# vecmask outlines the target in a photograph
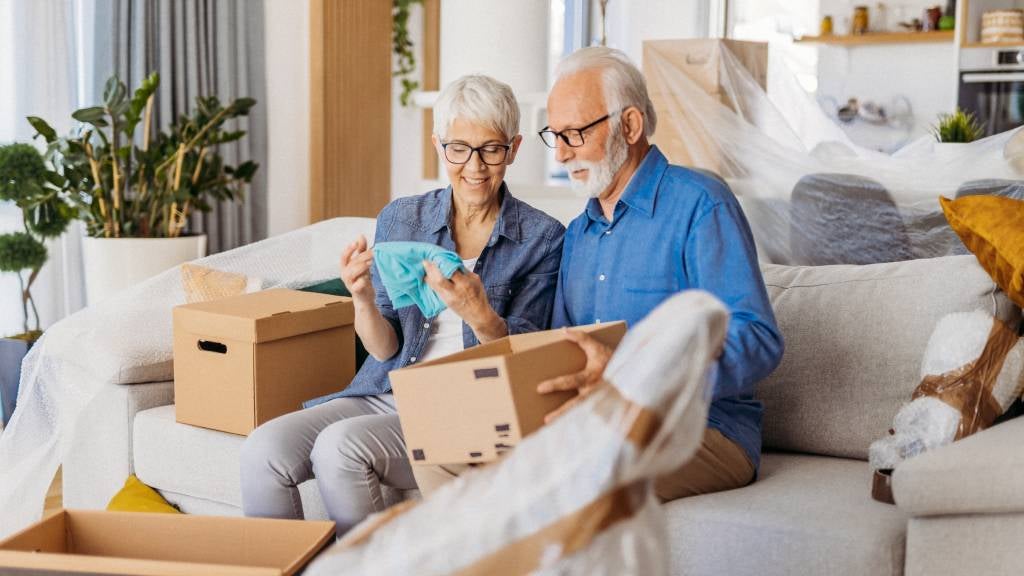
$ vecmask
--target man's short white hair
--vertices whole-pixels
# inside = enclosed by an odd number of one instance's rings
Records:
[[[657,119],[653,104],[649,97],[645,80],[641,72],[623,51],[611,48],[597,46],[580,49],[563,59],[558,65],[555,72],[556,82],[564,77],[588,70],[595,69],[602,70],[604,93],[608,113],[613,114],[631,106],[638,108],[645,118],[645,135],[650,138],[655,130]]]
[[[447,137],[447,132],[456,118],[486,126],[501,134],[505,141],[509,142],[519,134],[520,111],[512,89],[506,84],[485,75],[467,75],[459,78],[448,85],[440,94],[434,106],[434,133],[443,140]]]

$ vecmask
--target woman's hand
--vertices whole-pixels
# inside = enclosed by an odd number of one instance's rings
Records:
[[[451,310],[465,321],[473,330],[480,342],[485,342],[506,336],[508,332],[506,323],[493,309],[487,299],[483,284],[479,276],[471,271],[458,271],[450,279],[446,279],[437,266],[429,261],[423,261],[426,272],[425,281]]]
[[[368,305],[374,306],[375,292],[372,282],[370,268],[373,264],[373,251],[367,249],[367,239],[361,234],[358,239],[350,244],[343,250],[340,260],[341,271],[340,275],[341,279],[352,296],[355,303],[364,306]]]

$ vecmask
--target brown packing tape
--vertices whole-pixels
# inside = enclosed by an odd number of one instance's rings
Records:
[[[466,567],[453,573],[457,576],[489,576],[495,574],[511,575],[532,573],[540,567],[541,559],[548,556],[548,550],[553,546],[561,547],[559,558],[569,556],[585,548],[600,534],[617,523],[632,518],[643,504],[648,488],[646,482],[639,482],[628,486],[624,486],[608,493],[575,512],[566,516],[534,533],[509,544]]]
[[[995,318],[988,339],[979,358],[959,368],[943,374],[926,376],[912,395],[912,399],[928,396],[936,398],[958,410],[962,417],[955,439],[960,439],[990,426],[1003,412],[1005,407],[999,405],[992,392],[1006,357],[1019,338],[1017,331]]]

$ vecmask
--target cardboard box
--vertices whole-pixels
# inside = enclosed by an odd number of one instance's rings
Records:
[[[666,60],[671,64],[671,71],[681,73],[694,82],[706,93],[731,108],[733,104],[722,88],[722,62],[724,49],[730,51],[763,89],[767,87],[768,43],[721,39],[680,39],[676,40],[651,40],[643,42],[643,72],[647,82],[649,95],[660,120],[652,142],[658,145],[670,162],[680,165],[702,168],[718,172],[723,170],[721,155],[712,136],[700,121],[685,105],[685,98],[675,94],[670,80],[664,79],[655,61]]]
[[[127,574],[153,576],[189,575],[262,576],[295,574],[334,538],[334,522],[180,515],[155,513],[60,510],[0,542],[0,573],[33,574]]]
[[[586,357],[576,344],[566,340],[559,329],[507,337],[418,365],[392,371],[390,377],[410,461],[416,465],[486,462],[494,460],[543,425],[543,417],[575,395],[575,391],[542,395],[536,392],[536,386],[543,380],[583,370]],[[612,348],[616,347],[627,330],[624,321],[578,327]]]
[[[285,289],[273,289],[214,301],[177,306],[174,310],[174,366],[176,418],[179,422],[244,435],[269,419],[300,409],[302,402],[343,389],[350,383],[355,373],[354,309],[350,298]]]

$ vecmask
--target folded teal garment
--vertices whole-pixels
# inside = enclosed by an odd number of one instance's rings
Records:
[[[382,283],[395,309],[416,305],[426,318],[433,318],[442,312],[446,306],[433,289],[424,282],[425,269],[422,263],[425,259],[438,266],[445,278],[451,278],[454,273],[464,267],[458,254],[429,243],[413,242],[383,242],[373,246],[374,260]]]

